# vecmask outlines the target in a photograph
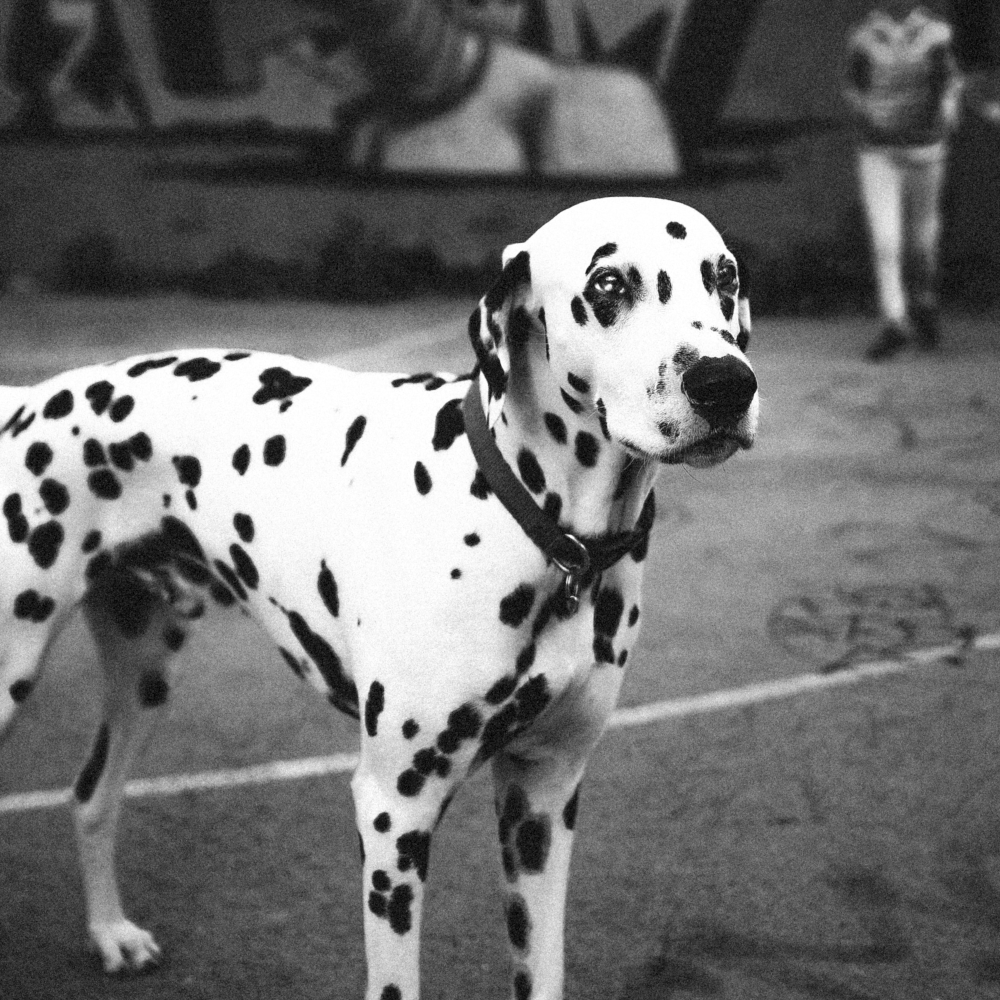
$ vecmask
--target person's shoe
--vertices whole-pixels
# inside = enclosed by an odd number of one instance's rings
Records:
[[[870,346],[866,352],[867,359],[873,362],[880,362],[888,359],[897,354],[907,346],[909,340],[896,323],[889,323],[883,328],[880,338]]]
[[[926,306],[914,310],[912,320],[917,348],[923,351],[934,351],[940,347],[940,323],[937,308]]]

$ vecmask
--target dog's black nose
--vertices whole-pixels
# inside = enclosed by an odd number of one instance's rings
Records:
[[[747,410],[757,390],[757,383],[754,373],[747,364],[732,355],[716,358],[702,358],[684,372],[681,382],[681,387],[696,413],[714,426],[740,418]]]

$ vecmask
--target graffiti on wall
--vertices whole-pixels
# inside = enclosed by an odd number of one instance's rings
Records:
[[[692,107],[692,76],[702,73],[694,92],[718,97],[731,85],[738,53],[752,23],[757,0],[263,0],[8,0],[0,5],[0,131],[87,133],[114,131],[320,142],[343,168],[351,171],[569,176],[676,176],[682,169],[688,136],[678,134],[678,124],[707,109]],[[702,23],[713,33],[706,57],[692,68],[690,56]],[[673,93],[684,93],[683,108],[670,107]]]

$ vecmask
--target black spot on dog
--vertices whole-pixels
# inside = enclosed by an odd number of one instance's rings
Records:
[[[409,932],[412,926],[411,906],[413,899],[413,891],[409,885],[403,884],[394,888],[390,896],[387,911],[387,915],[390,926],[394,932],[401,936]]]
[[[169,694],[169,686],[163,674],[157,670],[145,670],[140,677],[138,688],[138,697],[141,706],[147,708],[158,707],[167,701]]]
[[[279,645],[277,649],[287,664],[296,676],[300,678],[304,678],[307,672],[305,666],[285,648]]]
[[[40,595],[35,589],[28,589],[18,594],[14,601],[13,608],[14,616],[19,619],[39,623],[46,621],[53,611],[56,604],[51,597]]]
[[[339,617],[339,597],[337,584],[332,572],[323,559],[317,581],[317,589],[326,608],[333,617]]]
[[[530,973],[522,969],[517,971],[514,977],[514,1000],[530,1000],[532,991],[532,981]]]
[[[85,390],[85,396],[88,400],[94,413],[99,416],[103,414],[113,398],[114,388],[112,384],[106,380],[102,380],[92,384]]]
[[[54,456],[51,447],[43,442],[34,442],[28,447],[25,457],[25,465],[35,476],[40,476],[51,462]]]
[[[450,579],[457,579],[461,578],[462,574],[461,569],[454,567],[450,572]]]
[[[589,381],[579,376],[572,372],[567,372],[567,381],[572,389],[583,394],[589,393],[591,386]]]
[[[259,572],[250,556],[238,543],[232,543],[229,550],[231,558],[239,576],[249,588],[256,589],[259,583]]]
[[[128,439],[128,445],[133,455],[138,459],[142,461],[148,461],[152,456],[153,449],[151,440],[145,432],[139,432]]]
[[[356,686],[346,676],[340,659],[330,645],[320,636],[311,630],[304,618],[298,612],[292,611],[286,613],[291,630],[309,657],[316,665],[330,690],[330,701],[336,707],[355,718],[359,718],[358,695]]]
[[[255,534],[255,527],[251,515],[239,512],[233,516],[233,524],[238,535],[243,542],[248,544],[253,541]]]
[[[664,270],[659,270],[657,277],[657,289],[659,302],[663,304],[669,301],[672,294],[672,283],[668,274]]]
[[[22,419],[25,407],[22,404],[14,413],[2,428],[0,428],[0,437],[10,429],[12,438],[15,438],[32,424],[36,416],[35,412],[30,413],[26,418]]]
[[[164,630],[162,634],[163,641],[167,648],[172,652],[178,652],[182,647],[186,639],[186,634],[183,629],[173,625],[169,625]]]
[[[402,1000],[402,993],[400,989],[397,985],[391,983],[384,986],[380,996],[379,1000]]]
[[[400,794],[407,797],[413,797],[419,794],[425,784],[426,778],[414,769],[411,768],[401,773],[397,781],[397,789]]]
[[[66,416],[73,411],[74,399],[72,392],[68,389],[63,389],[51,397],[46,403],[42,411],[43,418],[50,419],[58,419]]]
[[[4,515],[8,523],[8,531],[12,542],[21,543],[28,537],[29,529],[29,524],[23,512],[20,494],[14,492],[5,498],[2,509]]]
[[[197,487],[201,481],[202,471],[200,462],[195,456],[173,456],[172,461],[176,470],[181,484],[192,487]]]
[[[408,719],[403,724],[401,728],[402,735],[409,740],[414,738],[420,730],[419,724],[414,719]]]
[[[234,451],[232,459],[232,464],[234,468],[241,476],[245,474],[249,465],[251,458],[251,453],[248,444],[243,444]]]
[[[567,432],[566,425],[562,418],[555,414],[550,412],[543,413],[543,421],[551,437],[559,444],[565,444],[567,440]]]
[[[528,671],[534,662],[536,654],[536,647],[534,641],[520,651],[516,659],[515,666],[515,673],[519,676]]]
[[[173,374],[178,377],[185,377],[191,382],[201,381],[210,378],[220,370],[222,366],[220,362],[213,361],[203,357],[196,357],[180,363],[174,369]]]
[[[286,456],[286,440],[284,436],[279,434],[268,438],[265,442],[263,452],[263,460],[266,465],[273,467],[280,465],[284,460]]]
[[[571,396],[560,386],[560,393],[563,400],[569,409],[575,414],[580,414],[583,410],[583,404],[578,400]]]
[[[64,536],[64,530],[58,521],[52,520],[35,527],[29,534],[27,544],[28,550],[36,564],[41,568],[46,569],[53,565],[57,558]]]
[[[197,508],[197,500],[196,495],[193,490],[189,489],[185,492],[185,499],[190,510],[195,511]]]
[[[571,300],[571,312],[574,319],[578,325],[583,326],[587,324],[589,317],[582,298],[578,295]]]
[[[376,831],[382,833],[388,832],[391,827],[391,819],[389,813],[385,812],[382,812],[376,816],[373,822],[373,826]]]
[[[170,356],[156,359],[150,359],[137,363],[127,370],[126,374],[130,377],[137,378],[148,371],[168,366],[177,361],[177,356]]]
[[[617,633],[624,607],[622,596],[618,589],[610,587],[600,589],[594,608],[594,627],[596,632],[613,638]]]
[[[610,638],[602,634],[595,634],[593,642],[593,651],[595,659],[597,663],[605,663],[612,664],[616,661],[613,646]]]
[[[546,481],[544,473],[534,453],[529,449],[522,447],[517,455],[517,466],[521,478],[529,490],[533,493],[539,494],[545,489]]]
[[[553,492],[546,493],[542,509],[552,521],[558,522],[561,513],[562,505],[562,498],[558,493]]]
[[[116,443],[111,443],[108,447],[108,454],[110,457],[112,465],[122,471],[131,471],[134,467],[134,460],[131,448],[127,442],[120,442]]]
[[[516,628],[520,626],[531,611],[535,597],[535,588],[528,584],[520,584],[510,593],[500,601],[499,616],[501,623]]]
[[[492,491],[483,473],[477,467],[477,469],[470,487],[470,494],[481,500],[486,500]]]
[[[562,815],[563,822],[566,829],[571,831],[575,829],[577,819],[580,791],[580,786],[578,785],[572,795],[563,808]]]
[[[687,234],[686,226],[676,221],[670,221],[666,227],[666,232],[675,239],[684,239]]]
[[[512,695],[517,685],[517,677],[512,675],[507,675],[495,682],[486,693],[484,698],[487,703],[495,705],[499,704],[503,702]],[[495,716],[487,726],[493,725],[495,729]],[[484,742],[486,742],[486,738],[484,733]]]
[[[600,448],[596,438],[591,434],[585,431],[581,431],[577,433],[575,440],[575,455],[580,464],[588,468],[592,468],[596,463]]]
[[[23,703],[30,695],[34,687],[34,683],[30,680],[26,679],[19,679],[9,686],[8,691],[9,696],[15,704]]]
[[[360,415],[353,420],[346,433],[345,442],[345,448],[341,458],[341,467],[345,465],[351,453],[363,434],[366,424],[366,416]]]
[[[461,399],[453,399],[445,403],[438,412],[435,419],[435,428],[432,440],[432,446],[435,451],[447,450],[465,430]]]
[[[422,462],[416,461],[414,468],[414,479],[417,490],[422,496],[428,494],[432,487],[432,480],[426,468]]]
[[[69,492],[65,485],[51,478],[47,478],[39,485],[39,494],[48,512],[55,516],[64,512],[70,504]]]
[[[735,310],[735,303],[731,296],[724,295],[720,295],[720,306],[725,320],[728,322],[732,319],[733,314]]]
[[[711,260],[706,259],[701,262],[700,271],[704,287],[709,294],[715,291],[717,282],[715,266]]]
[[[628,657],[628,649],[622,649],[618,655],[617,664],[620,667],[624,667]]]
[[[469,547],[473,547],[480,544],[481,538],[477,533],[472,532],[465,535],[463,538],[464,543]]]
[[[482,721],[480,714],[476,708],[470,704],[466,703],[449,713],[447,728],[440,733],[436,741],[437,747],[444,753],[453,753],[457,751],[462,741],[475,738],[481,729]]]
[[[391,889],[392,883],[387,873],[384,870],[378,869],[373,871],[371,879],[373,888],[380,892],[386,892]]]
[[[248,594],[239,578],[231,567],[221,560],[215,559],[213,563],[214,568],[228,586],[220,589],[210,588],[210,591],[217,601],[224,606],[228,606],[233,603],[232,596],[232,591],[242,600],[247,600]]]
[[[634,627],[638,620],[640,615],[640,611],[638,605],[633,605],[629,612],[628,619],[628,624],[630,627]]]
[[[135,401],[131,395],[124,395],[114,401],[109,410],[109,415],[112,421],[118,423],[126,419],[134,409]]]
[[[108,464],[103,446],[96,439],[90,438],[84,442],[82,451],[84,464],[88,467],[92,468]]]
[[[78,802],[85,803],[90,800],[103,773],[106,765],[110,738],[109,726],[105,722],[100,728],[93,748],[90,757],[78,777],[74,787],[74,793]]]
[[[384,708],[385,703],[384,698],[385,690],[383,685],[377,681],[372,681],[366,700],[364,714],[366,731],[370,737],[376,737],[378,718]]]
[[[400,872],[405,872],[413,869],[422,883],[426,881],[428,871],[431,834],[425,831],[414,830],[404,834],[397,838],[396,845],[398,853],[397,867]]]
[[[671,360],[672,368],[676,374],[681,375],[701,358],[700,353],[692,347],[685,345],[681,345],[675,352]]]
[[[253,396],[253,402],[257,404],[264,404],[272,400],[285,399],[301,392],[312,383],[312,379],[304,376],[295,376],[285,368],[279,367],[271,367],[260,373],[259,380],[262,385]]]
[[[423,776],[429,776],[436,773],[441,778],[447,777],[451,769],[451,763],[446,756],[442,755],[432,746],[421,750],[414,754],[412,763],[413,769]]]
[[[551,819],[545,815],[525,818],[518,826],[515,842],[522,867],[527,871],[537,873],[544,870],[551,843]]]
[[[506,918],[508,937],[513,947],[520,951],[525,951],[528,947],[530,925],[526,903],[522,896],[514,894],[508,901],[506,908]]]

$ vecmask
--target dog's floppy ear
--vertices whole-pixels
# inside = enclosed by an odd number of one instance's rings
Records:
[[[479,364],[482,401],[488,424],[491,428],[500,416],[506,394],[512,342],[518,337],[512,318],[519,295],[530,282],[530,260],[528,251],[520,243],[506,247],[503,255],[504,265],[500,277],[482,299],[470,318],[469,333]]]
[[[737,337],[737,344],[744,353],[748,348],[751,334],[750,287],[751,282],[750,272],[744,252],[737,259],[739,282],[737,309],[737,315],[739,326],[739,333]]]

